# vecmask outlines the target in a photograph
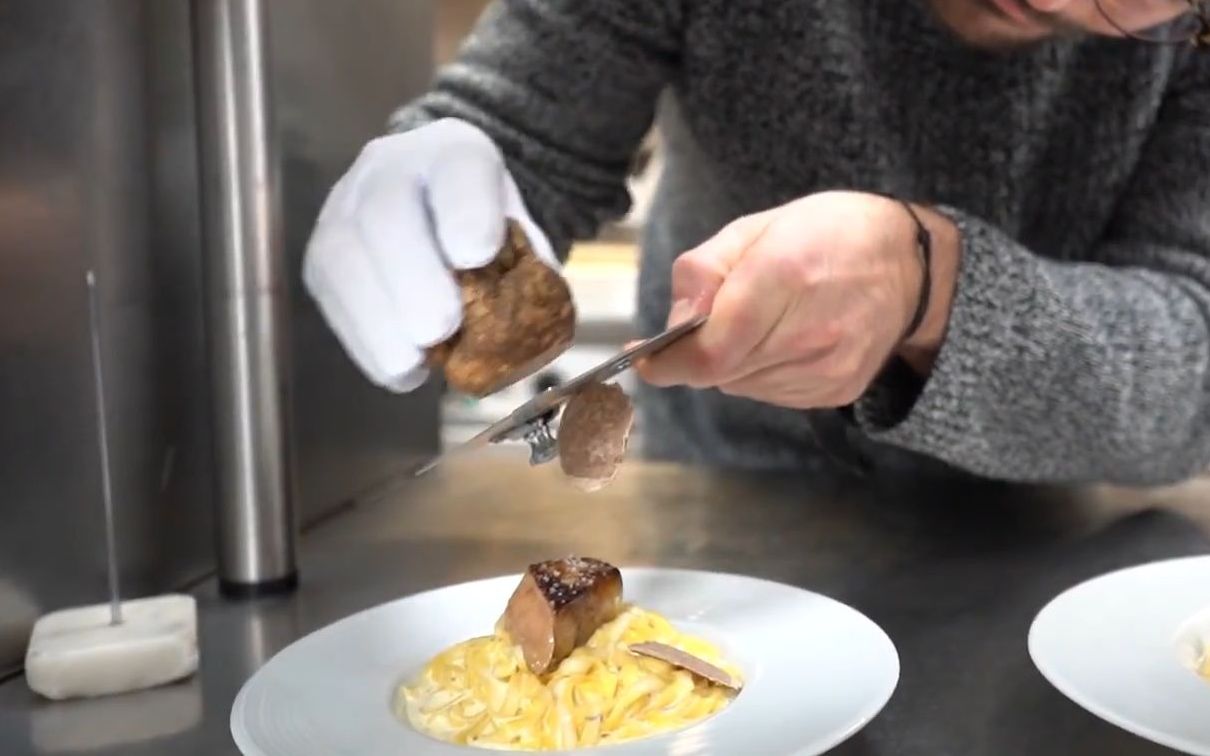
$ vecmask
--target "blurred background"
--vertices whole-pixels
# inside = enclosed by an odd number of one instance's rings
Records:
[[[214,567],[216,459],[212,388],[209,381],[193,38],[189,0],[44,0],[0,3],[0,294],[0,673],[17,668],[34,618],[47,610],[105,600],[105,558],[85,272],[95,268],[99,277],[120,563],[128,596],[185,586],[211,573]],[[269,0],[267,7],[271,95],[281,162],[281,201],[289,311],[290,438],[296,459],[296,512],[304,527],[409,469],[417,460],[501,417],[535,391],[605,357],[630,337],[635,283],[634,230],[643,218],[647,188],[659,169],[658,145],[652,140],[633,179],[637,203],[633,215],[576,248],[567,269],[582,321],[580,343],[542,375],[486,402],[443,395],[436,385],[402,398],[372,388],[347,359],[297,281],[303,248],[325,194],[365,141],[380,133],[390,112],[426,87],[436,66],[451,58],[485,4],[484,0]]]

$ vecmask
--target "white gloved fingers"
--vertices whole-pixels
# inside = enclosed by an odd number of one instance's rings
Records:
[[[459,289],[434,240],[420,188],[414,180],[385,175],[370,177],[365,185],[356,224],[360,243],[377,276],[381,288],[389,298],[397,320],[402,326],[399,337],[407,336],[414,344],[425,347],[440,343],[454,334],[461,325],[462,307]]]
[[[372,350],[362,341],[350,315],[344,310],[337,298],[329,296],[321,298],[317,296],[317,302],[331,328],[357,367],[377,385],[396,393],[407,393],[423,385],[429,376],[428,368],[417,367],[403,374],[394,374],[386,367],[378,363]]]
[[[448,262],[456,269],[470,269],[484,266],[494,259],[504,240],[505,218],[512,218],[521,225],[539,258],[557,270],[559,263],[545,234],[528,212],[516,183],[509,172],[500,149],[482,130],[472,124],[456,119],[442,119],[415,132],[424,139],[427,150],[434,158],[427,163],[424,181],[428,205],[436,227],[436,235]]]
[[[461,270],[480,268],[494,260],[501,247],[505,231],[505,185],[506,172],[499,152],[493,144],[480,140],[471,140],[455,149],[432,166],[424,179],[426,198],[440,247],[450,265]]]
[[[351,359],[373,383],[399,393],[413,390],[428,378],[422,349],[450,338],[462,324],[462,299],[451,269],[479,268],[493,261],[504,239],[506,217],[519,222],[538,257],[557,271],[560,266],[548,239],[531,216],[497,146],[478,128],[461,120],[445,119],[406,133],[379,137],[366,145],[345,175],[335,184],[323,206],[304,261],[303,281]]]
[[[517,221],[525,233],[536,256],[544,262],[556,270],[560,270],[561,264],[553,251],[552,246],[544,232],[533,219],[525,205],[519,189],[511,175],[506,172],[503,174],[504,186],[504,214]]]
[[[337,220],[317,229],[308,248],[303,271],[304,282],[327,321],[350,356],[364,373],[377,385],[399,391],[407,391],[423,382],[426,376],[421,352],[407,337],[401,313],[394,307],[390,297],[383,288],[373,267],[347,222]]]

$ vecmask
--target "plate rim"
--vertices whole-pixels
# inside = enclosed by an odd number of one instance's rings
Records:
[[[664,567],[646,564],[615,564],[622,573],[648,573],[666,575],[685,575],[708,576],[743,580],[789,589],[825,601],[853,614],[875,631],[879,641],[889,653],[889,684],[858,713],[848,727],[825,741],[821,741],[816,751],[812,746],[793,746],[792,756],[817,756],[837,747],[861,731],[882,713],[898,689],[902,676],[902,662],[897,645],[886,630],[861,610],[824,593],[782,581],[737,572],[679,567]],[[343,616],[295,639],[278,650],[245,679],[232,702],[229,715],[230,731],[237,747],[245,756],[271,756],[257,745],[239,717],[251,686],[260,674],[283,653],[300,642],[368,613],[380,610],[394,604],[450,590],[512,578],[518,580],[526,573],[514,570],[405,594]],[[576,753],[580,751],[547,751],[552,754]],[[477,750],[491,753],[490,749],[467,749],[468,754]]]
[[[1160,745],[1197,756],[1210,756],[1210,744],[1198,744],[1133,721],[1081,696],[1075,691],[1076,685],[1039,657],[1037,645],[1038,628],[1043,616],[1054,610],[1056,604],[1094,583],[1111,580],[1123,574],[1144,571],[1184,563],[1204,562],[1210,564],[1210,554],[1203,554],[1154,560],[1122,567],[1083,579],[1054,595],[1035,615],[1027,635],[1027,650],[1034,665],[1043,678],[1071,702],[1102,720],[1131,734]]]

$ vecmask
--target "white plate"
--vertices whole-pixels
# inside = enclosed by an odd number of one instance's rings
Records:
[[[736,575],[667,569],[623,568],[624,599],[665,615],[680,628],[715,641],[744,672],[746,686],[733,703],[715,717],[679,732],[596,750],[619,756],[718,754],[804,755],[821,753],[853,735],[882,709],[898,683],[899,659],[893,644],[881,629],[857,611],[823,596],[785,585]],[[449,645],[490,631],[519,579],[519,575],[467,583],[404,598],[351,616],[299,640],[276,655],[244,685],[232,708],[231,727],[236,744],[248,756],[437,756],[441,754],[482,754],[490,751],[453,746],[424,736],[393,716],[389,706],[396,684],[416,674],[431,657]]]
[[[1152,563],[1103,575],[1078,585],[1059,595],[1038,614],[1029,633],[1029,652],[1039,670],[1061,693],[1100,718],[1149,740],[1190,753],[1210,756],[1210,686],[1182,663],[1178,633],[1189,619],[1210,604],[1210,557],[1195,557]]]

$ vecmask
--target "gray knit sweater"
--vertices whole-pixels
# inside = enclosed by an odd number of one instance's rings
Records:
[[[560,251],[627,211],[626,168],[656,114],[668,148],[666,168],[644,237],[639,310],[642,331],[657,332],[668,311],[671,260],[737,217],[828,187],[877,190],[937,206],[956,221],[963,235],[963,256],[947,338],[930,378],[920,382],[894,363],[849,413],[804,413],[728,397],[713,391],[648,390],[642,398],[644,433],[651,456],[712,464],[773,468],[865,461],[871,470],[959,473],[1016,481],[1157,483],[1184,478],[1210,464],[1210,59],[1181,50],[1106,38],[1063,39],[1004,54],[970,49],[942,27],[922,0],[497,0],[453,64],[442,71],[431,91],[395,115],[393,128],[407,129],[441,116],[461,117],[482,127],[501,147],[530,207]]]

